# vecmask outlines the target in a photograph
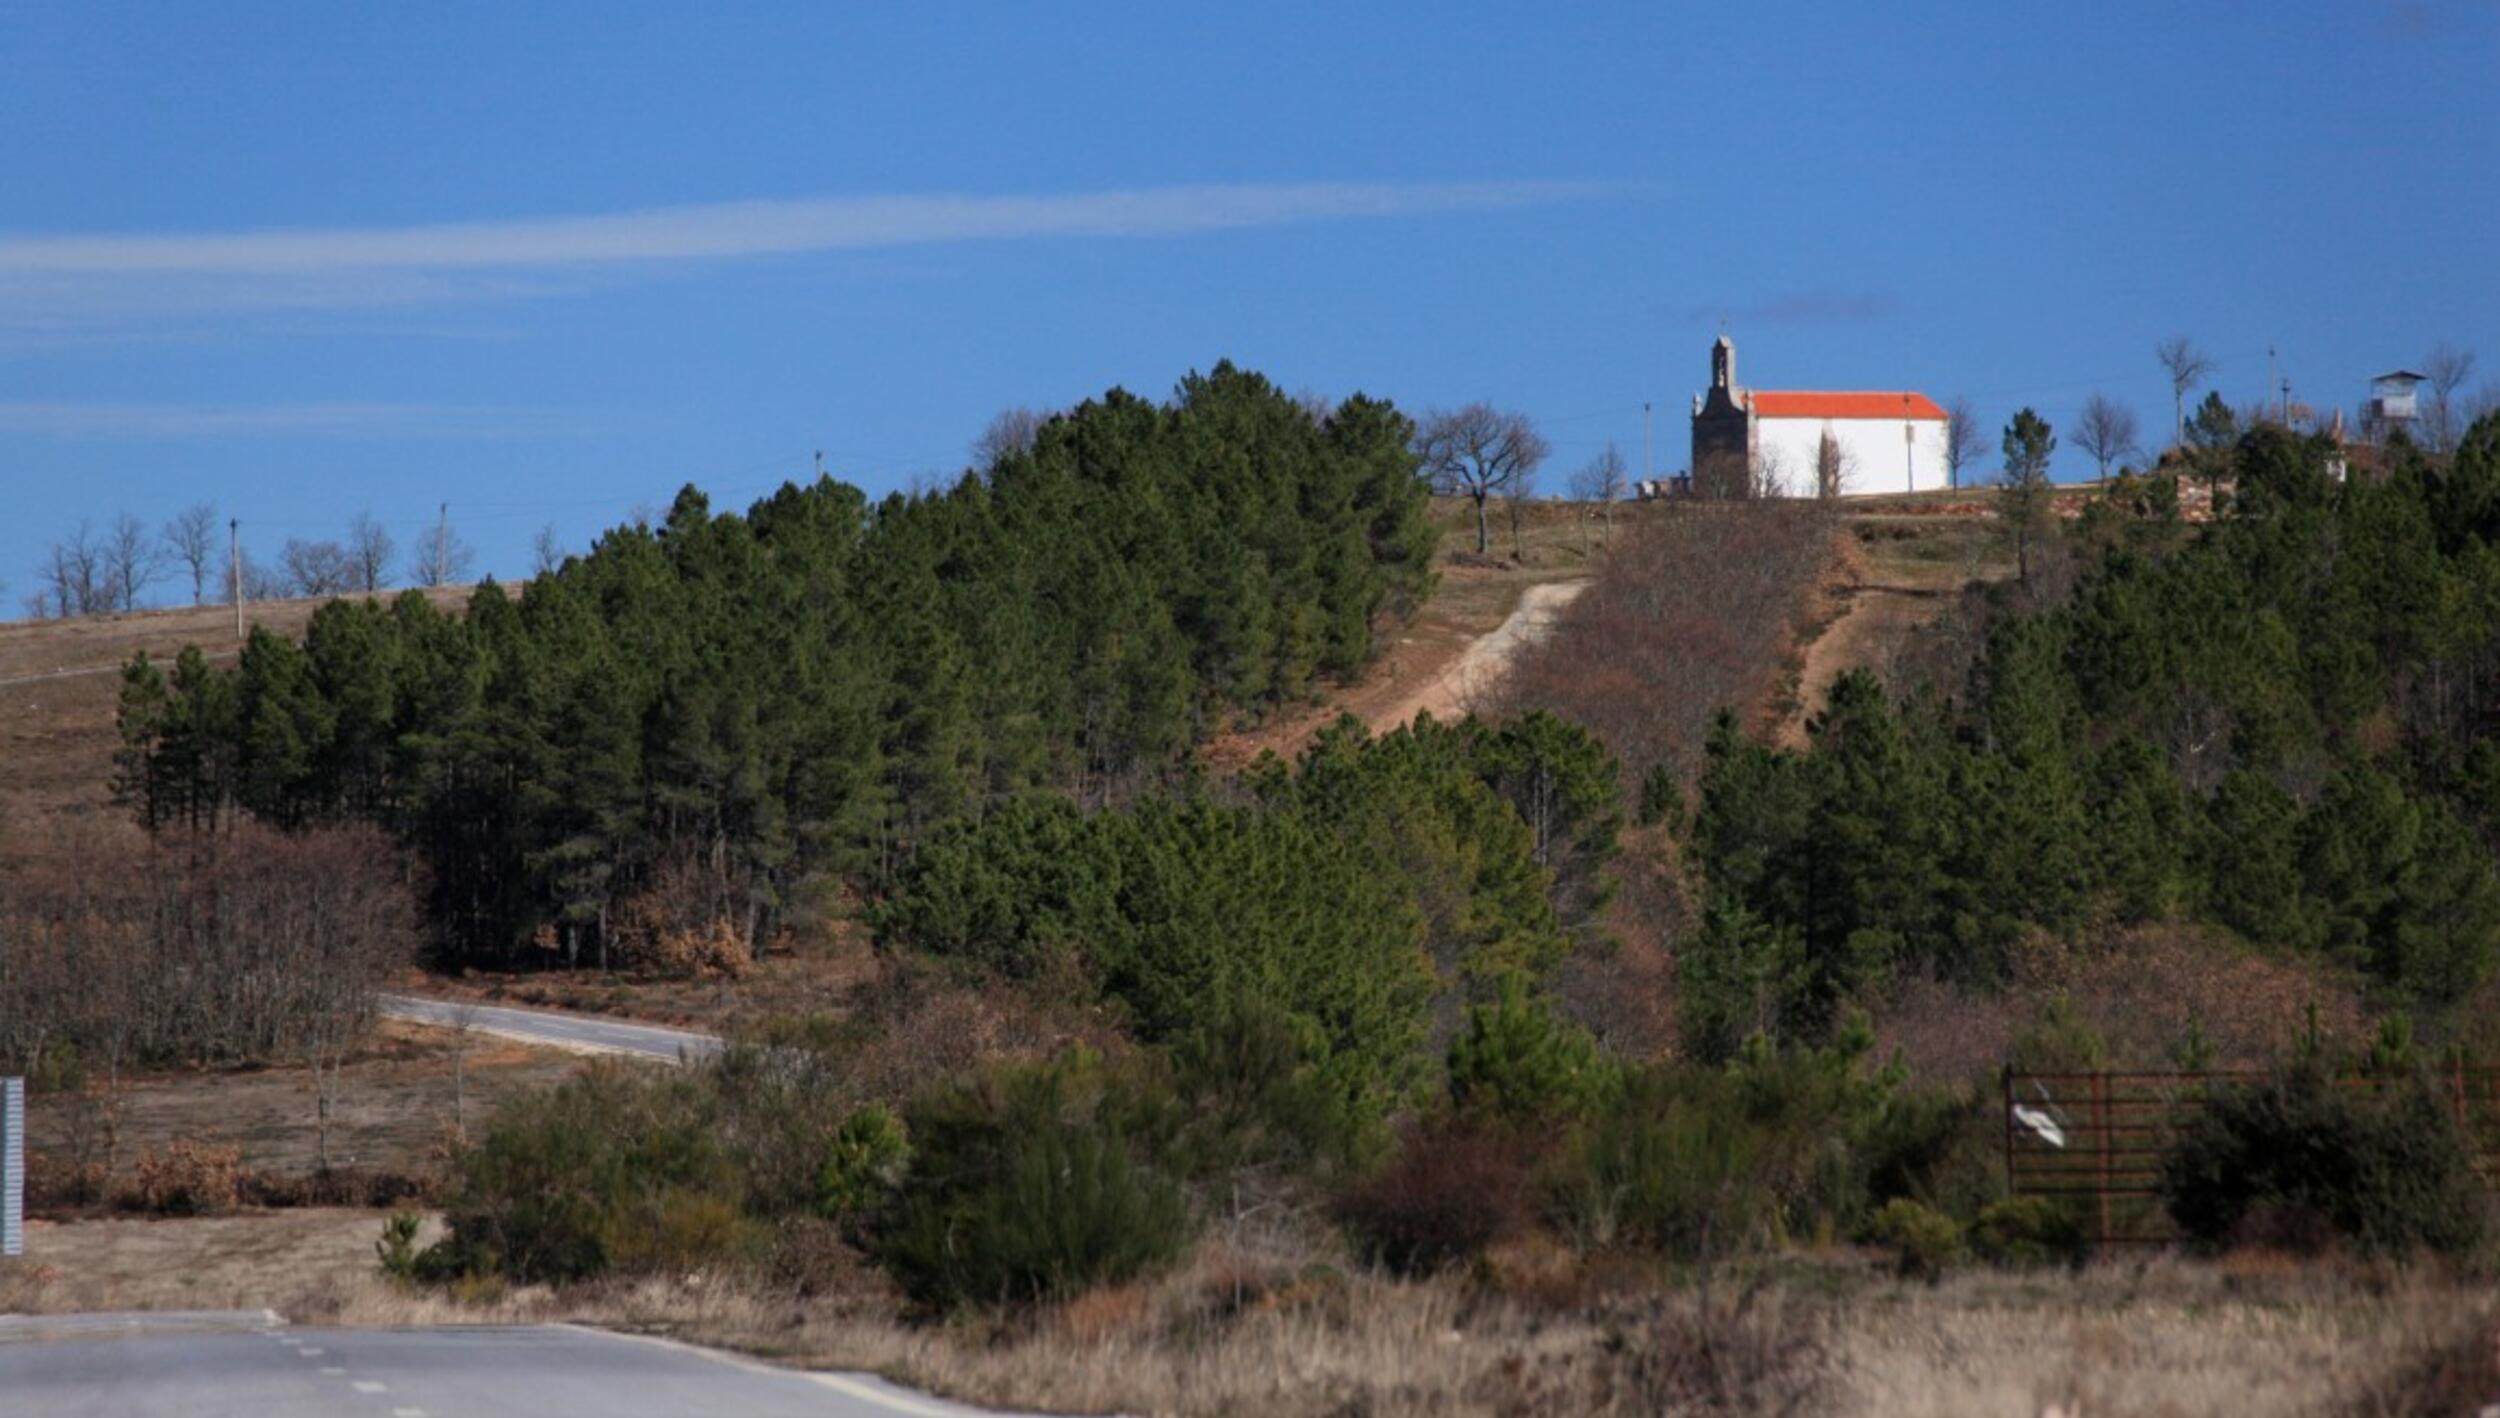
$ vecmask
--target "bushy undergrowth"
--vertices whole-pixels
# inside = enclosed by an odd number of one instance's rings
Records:
[[[1491,1243],[1529,1228],[1539,1218],[1537,1138],[1479,1121],[1453,1119],[1416,1129],[1383,1167],[1340,1192],[1333,1211],[1362,1257],[1399,1275],[1420,1276],[1478,1255]]]
[[[2334,1078],[2321,1064],[2304,1061],[2271,1081],[2217,1093],[2163,1163],[2162,1187],[2170,1214],[2187,1236],[2207,1249],[2248,1241],[2299,1249],[2340,1242],[2371,1253],[2466,1252],[2482,1244],[2490,1234],[2490,1200],[2449,1103],[2422,1079],[2409,1076],[2374,1083]]]
[[[1178,1181],[1150,1155],[1159,1119],[1134,1115],[1142,1100],[1095,1054],[1077,1052],[1046,1064],[1005,1067],[925,1095],[909,1112],[914,1168],[887,1212],[870,1226],[869,1249],[910,1296],[929,1309],[1059,1298],[1102,1283],[1124,1280],[1174,1259],[1195,1235],[1189,1205]]]
[[[737,1163],[703,1113],[697,1085],[677,1078],[650,1079],[617,1068],[596,1068],[554,1089],[514,1099],[498,1112],[479,1141],[460,1156],[456,1189],[445,1212],[450,1232],[430,1261],[440,1273],[497,1274],[518,1282],[582,1280],[614,1270],[697,1268],[736,1255],[751,1239],[737,1201],[745,1189]]]
[[[1857,1026],[1828,1048],[1778,1050],[1758,1036],[1741,1057],[1723,1070],[1669,1065],[1632,1072],[1612,1104],[1600,1110],[1578,1141],[1558,1187],[1564,1216],[1575,1233],[1592,1242],[1629,1240],[1677,1255],[1707,1257],[1792,1238],[1856,1233],[1876,1205],[1895,1196],[1925,1197],[1961,1210],[1975,1206],[1976,1113],[1961,1096],[1910,1087],[1897,1069],[1870,1065],[1868,1035]]]

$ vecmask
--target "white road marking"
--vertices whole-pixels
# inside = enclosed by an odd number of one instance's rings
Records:
[[[324,1348],[310,1346],[298,1347],[297,1352],[303,1357],[311,1358],[322,1356],[325,1352]]]
[[[326,1366],[321,1368],[319,1372],[324,1376],[337,1377],[343,1377],[347,1371],[342,1367],[333,1366]]]
[[[819,1385],[894,1411],[931,1418],[958,1418],[962,1410],[941,1408],[898,1395],[890,1391],[868,1385],[841,1374],[814,1372],[804,1372],[802,1376]]]
[[[429,1418],[425,1409],[413,1407],[398,1407],[393,1410],[393,1418]]]
[[[645,1344],[691,1354],[731,1367],[759,1374],[800,1378],[894,1412],[913,1415],[917,1418],[962,1418],[967,1410],[960,1407],[943,1407],[870,1384],[843,1374],[781,1368],[728,1353],[657,1336],[610,1331],[571,1323],[559,1323],[553,1327],[613,1340]]]
[[[387,1391],[387,1386],[381,1382],[373,1381],[351,1381],[351,1387],[360,1393],[371,1394],[379,1394]]]

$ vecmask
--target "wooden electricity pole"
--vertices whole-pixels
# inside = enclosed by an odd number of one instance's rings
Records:
[[[243,568],[239,552],[239,518],[230,518],[230,564],[231,598],[234,612],[235,636],[239,643],[245,638],[243,610]]]

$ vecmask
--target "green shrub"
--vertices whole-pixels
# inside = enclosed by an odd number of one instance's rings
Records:
[[[2344,1085],[2315,1063],[2305,1063],[2264,1084],[2219,1092],[2163,1159],[2162,1187],[2170,1214],[2190,1240],[2210,1249],[2255,1239],[2301,1247],[2331,1235],[2370,1253],[2459,1252],[2478,1245],[2488,1232],[2488,1199],[2476,1174],[2471,1152],[2445,1100],[2420,1078],[2391,1081],[2373,1090]]]
[[[2058,1264],[2077,1266],[2089,1258],[2094,1244],[2089,1230],[2074,1208],[2044,1196],[2005,1197],[1989,1204],[1980,1213],[1970,1232],[1973,1245],[1980,1257],[1996,1265],[2030,1267]]]
[[[1776,1153],[1783,1141],[1747,1120],[1723,1076],[1665,1068],[1635,1074],[1610,1106],[1593,1119],[1558,1183],[1560,1209],[1584,1244],[1634,1243],[1682,1255],[1711,1256],[1774,1239],[1784,1226]]]
[[[412,1282],[418,1278],[418,1260],[421,1252],[415,1241],[424,1220],[419,1213],[402,1212],[391,1215],[384,1224],[383,1234],[375,1246],[378,1262],[385,1275],[402,1282]]]
[[[1181,1134],[1166,1150],[1166,1160],[1190,1177],[1213,1177],[1239,1168],[1275,1164],[1330,1168],[1361,1161],[1385,1141],[1386,1129],[1359,1101],[1331,1083],[1320,1067],[1327,1045],[1314,1026],[1270,1004],[1238,995],[1211,1008],[1205,1021],[1174,1040],[1166,1052]]]
[[[1673,834],[1681,834],[1685,825],[1685,801],[1678,776],[1670,764],[1662,762],[1652,766],[1642,779],[1639,790],[1636,820],[1641,827],[1663,827]]]
[[[447,1216],[449,1235],[427,1256],[434,1273],[498,1274],[519,1283],[583,1280],[617,1269],[686,1268],[738,1256],[745,1248],[744,1224],[736,1209],[742,1178],[701,1107],[700,1083],[688,1077],[653,1078],[613,1068],[596,1068],[554,1089],[513,1099],[498,1110],[480,1140],[461,1154]]]
[[[1587,1030],[1557,1016],[1545,1004],[1530,998],[1524,985],[1515,978],[1504,980],[1494,1001],[1469,1009],[1466,1025],[1451,1045],[1448,1062],[1451,1098],[1460,1109],[1516,1122],[1559,1120],[1585,1116],[1616,1082],[1616,1071]]]
[[[1874,1240],[1896,1250],[1899,1274],[1932,1282],[1940,1277],[1945,1268],[1960,1258],[1964,1246],[1961,1228],[1953,1218],[1910,1198],[1898,1197],[1886,1202],[1875,1214],[1869,1231]]]
[[[1048,1064],[1002,1066],[922,1096],[906,1113],[915,1151],[901,1197],[869,1240],[872,1254],[914,1300],[933,1311],[969,1304],[1043,1301],[1134,1276],[1174,1259],[1194,1235],[1189,1209],[1179,1185],[1145,1155],[1133,1120],[1162,1101],[1126,1093],[1131,1081],[1105,1066],[1099,1056],[1080,1049]]]
[[[816,1209],[824,1218],[839,1222],[857,1219],[888,1200],[907,1170],[910,1152],[907,1135],[900,1120],[882,1104],[871,1103],[851,1113],[837,1130],[819,1181]]]
[[[1862,1020],[1853,1020],[1832,1047],[1777,1049],[1757,1035],[1735,1062],[1721,1069],[1671,1065],[1634,1071],[1601,1104],[1553,1173],[1558,1209],[1585,1243],[1631,1241],[1682,1256],[1704,1257],[1808,1235],[1858,1231],[1875,1205],[1893,1195],[1949,1196],[1963,1191],[1972,1131],[1967,1099],[1908,1090],[1898,1066],[1868,1067],[1871,1037]]]

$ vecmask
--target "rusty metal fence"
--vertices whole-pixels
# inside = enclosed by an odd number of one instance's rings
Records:
[[[2010,1194],[2067,1200],[2083,1206],[2101,1244],[2164,1243],[2176,1238],[2161,1196],[2161,1164],[2181,1130],[2196,1120],[2217,1090],[2264,1081],[2272,1075],[2256,1071],[2158,1072],[2139,1071],[2025,1072],[2008,1068],[2001,1073],[2005,1172]],[[2469,1069],[2452,1065],[2439,1078],[2486,1179],[2500,1179],[2500,1069]],[[2387,1079],[2356,1074],[2340,1080],[2347,1087],[2369,1091],[2389,1085]]]

